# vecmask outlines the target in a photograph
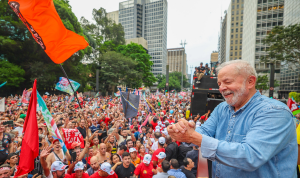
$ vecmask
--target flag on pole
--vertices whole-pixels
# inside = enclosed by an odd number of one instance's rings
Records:
[[[34,82],[32,95],[31,96],[23,128],[24,137],[23,137],[20,155],[19,164],[17,172],[16,172],[14,177],[17,177],[25,174],[31,172],[34,168],[35,159],[39,154],[39,138],[37,120],[36,116],[37,102],[36,79]]]
[[[135,95],[128,92],[123,92],[120,91],[120,95],[122,103],[123,109],[124,115],[125,113],[125,118],[131,118],[137,116],[139,105],[139,96],[137,96]],[[127,108],[126,110],[126,106],[127,104]],[[129,93],[129,97],[128,94],[128,93]]]
[[[55,120],[53,119],[51,114],[48,109],[44,101],[38,92],[37,93],[37,98],[38,106],[38,110],[41,111],[42,114],[46,123],[46,124],[48,131],[49,132],[50,132],[54,139],[58,139],[60,143],[63,150],[64,154],[66,153],[67,149],[64,143],[57,127],[56,124]]]
[[[8,82],[5,82],[1,84],[0,87],[0,88],[6,84]]]
[[[88,45],[87,41],[81,36],[71,31],[66,29],[57,12],[54,5],[53,0],[41,0],[37,1],[21,0],[9,0],[8,3],[13,10],[16,14],[22,21],[28,29],[32,35],[35,40],[42,48],[54,63],[59,64],[65,61],[75,53],[81,49],[85,49]]]
[[[294,115],[298,114],[299,112],[300,114],[300,110],[299,107],[297,107],[295,100],[293,98],[289,98],[287,104],[287,105],[293,114]]]
[[[72,87],[70,85],[68,79],[64,77],[60,77],[59,80],[59,81],[56,85],[55,89],[68,93],[71,95],[73,95],[74,94],[72,89],[73,86],[74,90],[75,92],[80,86],[81,85],[77,82],[70,79],[69,79],[72,85]]]

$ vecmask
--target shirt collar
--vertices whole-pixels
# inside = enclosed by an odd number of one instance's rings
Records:
[[[229,108],[231,112],[236,113],[237,113],[245,109],[249,104],[254,103],[252,102],[256,100],[256,99],[261,97],[261,95],[259,91],[257,91],[246,104],[242,107],[236,112],[234,112],[234,107],[229,105],[227,105]]]

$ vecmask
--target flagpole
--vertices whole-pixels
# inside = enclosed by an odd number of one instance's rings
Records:
[[[61,68],[69,83],[74,93],[74,95],[76,98],[80,108],[82,109],[82,108],[78,99],[77,94],[76,94],[72,85],[64,69],[61,64],[59,64]]]

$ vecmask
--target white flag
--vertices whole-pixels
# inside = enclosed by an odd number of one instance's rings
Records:
[[[5,98],[2,98],[0,101],[0,112],[5,112]]]

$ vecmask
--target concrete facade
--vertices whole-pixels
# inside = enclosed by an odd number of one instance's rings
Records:
[[[184,74],[188,79],[187,75],[188,71],[187,70],[187,54],[185,53],[183,48],[175,48],[171,49],[168,49],[168,54],[167,65],[169,65],[169,72],[183,72],[183,76]],[[184,55],[184,61],[183,58],[183,53]],[[182,60],[183,62],[183,67],[182,64]]]
[[[267,64],[260,62],[260,58],[267,55],[266,49],[270,47],[263,44],[263,40],[271,31],[275,26],[283,26],[284,4],[285,0],[276,0],[272,1],[268,0],[245,0],[245,12],[244,14],[245,18],[243,40],[243,46],[242,59],[247,61],[254,66],[259,76],[260,75],[269,75],[270,71],[269,63]],[[281,65],[279,62],[275,64],[275,80],[280,81],[280,69]],[[277,93],[280,87],[276,87],[274,92],[274,96],[278,97]],[[269,91],[266,91],[264,95],[268,96]]]
[[[165,74],[166,70],[167,58],[167,22],[168,8],[168,4],[167,0],[128,0],[123,2],[119,3],[119,21],[124,28],[125,35],[125,39],[130,39],[143,37],[147,41],[148,45],[148,54],[152,57],[151,61],[154,63],[152,67],[152,72],[155,76],[159,74]]]
[[[107,13],[107,17],[112,20],[115,22],[113,23],[119,24],[119,11],[115,11],[113,12]]]
[[[125,40],[126,45],[132,43],[130,42],[136,43],[142,45],[147,51],[148,49],[148,44],[146,40],[142,37],[138,38],[128,39]]]
[[[220,60],[219,58],[219,63],[222,63],[226,61],[226,44],[227,28],[227,9],[224,13],[224,17],[221,17],[221,22],[220,37],[220,41],[219,54]]]

